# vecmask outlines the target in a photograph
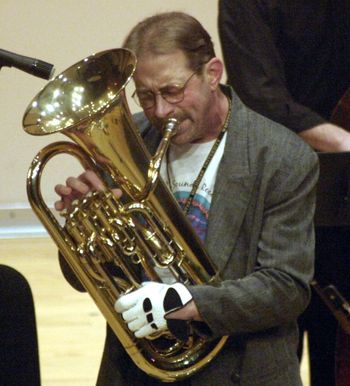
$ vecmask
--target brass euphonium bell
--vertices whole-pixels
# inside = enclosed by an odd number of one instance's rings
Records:
[[[161,281],[164,272],[184,284],[215,284],[219,279],[214,266],[184,214],[159,176],[160,163],[178,123],[172,118],[165,125],[163,138],[155,155],[151,157],[132,119],[125,96],[125,87],[132,77],[136,67],[136,59],[133,53],[124,49],[113,49],[92,55],[70,67],[48,83],[31,102],[24,115],[23,122],[24,130],[34,136],[62,132],[75,142],[56,142],[45,147],[35,156],[28,173],[27,188],[30,204],[79,280],[93,299],[127,352],[138,367],[149,375],[165,382],[177,381],[192,375],[212,360],[222,348],[227,338],[209,341],[195,334],[186,342],[181,342],[168,332],[156,337],[137,339],[128,329],[122,318],[114,309],[114,303],[119,296],[134,290],[145,280]],[[43,168],[52,157],[63,153],[70,154],[78,159],[85,169],[92,169],[105,181],[117,186],[123,191],[122,199],[117,199],[110,190],[95,193],[79,201],[67,215],[65,225],[61,226],[43,200],[40,189],[40,182]]]

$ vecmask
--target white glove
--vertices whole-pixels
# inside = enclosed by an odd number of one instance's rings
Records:
[[[137,338],[142,338],[150,335],[156,332],[169,329],[171,333],[181,340],[187,340],[188,334],[188,322],[184,320],[172,319],[166,319],[165,316],[170,313],[183,307],[192,300],[192,296],[186,287],[180,283],[169,285],[163,283],[153,282],[143,282],[140,288],[128,294],[124,295],[117,300],[114,307],[118,313],[122,313],[123,318],[127,324],[129,329],[133,332]]]

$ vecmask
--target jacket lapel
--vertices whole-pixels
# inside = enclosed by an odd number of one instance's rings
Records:
[[[236,243],[237,239],[252,193],[256,176],[250,173],[249,162],[249,154],[248,150],[249,146],[247,109],[232,91],[232,112],[226,139],[225,150],[218,171],[209,215],[207,235],[205,245],[216,266],[219,271],[223,270],[229,258]],[[152,155],[156,150],[161,137],[156,130],[143,127],[139,124],[147,147]]]
[[[219,167],[209,214],[208,227],[206,241],[206,247],[216,266],[219,271],[223,271],[228,260],[237,241],[238,235],[248,207],[253,189],[256,176],[251,174],[250,169],[248,146],[249,142],[246,114],[246,108],[234,94],[232,96],[232,110],[231,119],[227,135],[224,154]]]

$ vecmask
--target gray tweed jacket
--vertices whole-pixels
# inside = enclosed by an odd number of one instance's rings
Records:
[[[318,158],[311,148],[292,132],[247,108],[231,89],[232,113],[223,157],[219,166],[209,217],[206,248],[217,266],[223,280],[220,286],[214,287],[208,285],[189,287],[203,319],[210,329],[210,335],[214,338],[224,335],[230,335],[229,341],[215,359],[201,371],[180,385],[205,386],[239,385],[244,386],[301,386],[296,350],[298,339],[296,320],[309,302],[309,282],[313,276],[314,240],[313,220],[315,201],[315,188],[318,176]],[[156,385],[160,384],[139,371],[126,354],[111,331],[107,328],[107,336],[97,386]],[[152,129],[142,114],[134,117],[152,154],[159,143],[159,133]]]

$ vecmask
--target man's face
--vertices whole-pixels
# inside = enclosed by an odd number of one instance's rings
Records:
[[[210,108],[212,93],[205,76],[205,69],[202,75],[196,73],[192,76],[191,75],[195,72],[188,67],[187,60],[182,51],[176,51],[175,53],[164,55],[154,55],[144,56],[139,59],[134,79],[136,86],[139,95],[149,95],[154,97],[154,106],[144,109],[147,117],[155,127],[162,129],[166,120],[172,117],[176,118],[180,123],[177,133],[172,139],[172,143],[181,144],[193,142],[203,142],[208,140],[207,136],[208,126],[210,122]],[[182,101],[175,103],[170,103],[161,96],[159,92],[165,90],[170,90],[173,85],[183,86],[186,82]]]

